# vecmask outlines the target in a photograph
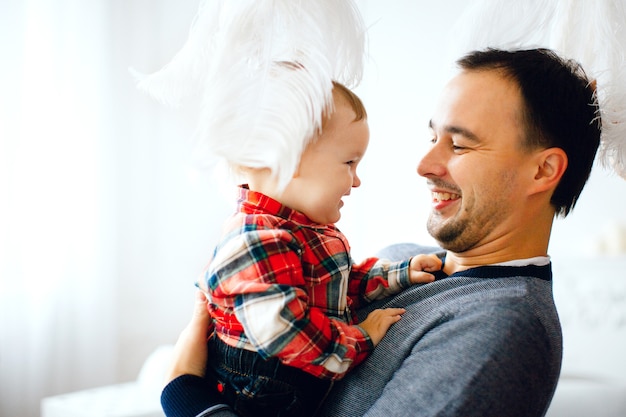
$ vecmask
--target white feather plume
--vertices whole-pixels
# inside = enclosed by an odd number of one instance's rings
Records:
[[[188,96],[201,94],[202,104],[196,136],[201,146],[223,159],[232,167],[269,167],[276,177],[280,188],[285,186],[297,168],[302,150],[322,125],[322,114],[332,106],[332,80],[338,81],[350,87],[357,85],[361,80],[364,54],[365,31],[361,16],[352,0],[203,0],[186,44],[170,63],[154,74],[139,77],[138,87],[165,104],[177,105]]]
[[[596,81],[602,128],[602,141],[598,157],[602,164],[613,169],[617,174],[626,179],[626,0],[598,0],[590,1],[568,0],[477,0],[470,5],[457,24],[453,41],[453,51],[457,57],[473,49],[482,49],[486,47],[514,48],[529,47],[546,47],[554,50],[562,55],[580,62],[588,75]]]

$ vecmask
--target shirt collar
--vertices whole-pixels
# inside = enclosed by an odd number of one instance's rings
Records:
[[[459,271],[448,276],[443,271],[443,264],[441,270],[434,272],[435,280],[451,277],[458,277],[495,278],[501,278],[525,276],[538,278],[548,281],[552,281],[552,273],[550,259],[549,255],[537,257],[510,261],[497,264],[479,266],[465,270]],[[440,256],[444,265],[445,263],[445,251]]]
[[[239,189],[238,207],[240,212],[248,214],[267,214],[279,217],[306,226],[314,226],[318,227],[323,226],[312,221],[303,213],[290,208],[284,205],[278,201],[262,193],[250,190],[247,185],[241,185]]]
[[[505,266],[525,266],[529,265],[544,266],[550,263],[550,256],[539,256],[537,257],[515,260],[494,264],[492,265]]]

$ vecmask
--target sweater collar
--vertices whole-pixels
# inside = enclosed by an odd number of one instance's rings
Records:
[[[443,271],[436,271],[435,276],[436,280],[455,277],[485,278],[489,279],[494,278],[533,277],[547,281],[552,281],[552,274],[551,263],[544,265],[528,265],[518,266],[496,265],[489,265],[476,267],[454,273],[450,275],[446,275]]]
[[[552,281],[552,272],[551,263],[548,257],[537,258],[512,262],[508,262],[504,264],[488,265],[480,266],[461,271],[448,275],[443,272],[443,264],[445,264],[446,252],[442,252],[438,255],[442,261],[442,270],[434,272],[436,280],[452,277],[491,278],[532,277],[548,281]]]

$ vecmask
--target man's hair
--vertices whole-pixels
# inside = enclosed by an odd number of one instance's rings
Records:
[[[561,148],[567,155],[568,165],[551,198],[551,203],[555,209],[557,215],[564,217],[573,209],[582,190],[589,177],[600,141],[601,127],[599,108],[595,91],[595,84],[588,79],[580,64],[575,61],[561,58],[554,51],[540,48],[536,49],[508,51],[493,49],[471,52],[456,62],[462,70],[498,70],[517,84],[520,90],[524,105],[521,118],[525,126],[525,136],[523,145],[526,149],[549,148],[554,147]]]

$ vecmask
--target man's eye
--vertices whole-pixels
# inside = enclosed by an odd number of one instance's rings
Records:
[[[453,142],[451,145],[453,151],[459,151],[466,150],[467,148],[458,144]]]

